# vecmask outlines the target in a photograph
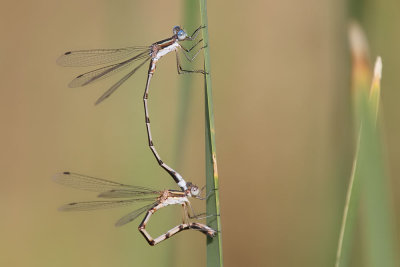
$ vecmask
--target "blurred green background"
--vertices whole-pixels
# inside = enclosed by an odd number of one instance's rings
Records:
[[[345,196],[352,162],[353,137],[350,107],[350,65],[347,42],[347,26],[350,13],[358,15],[370,41],[372,56],[381,55],[383,59],[382,103],[385,117],[383,136],[387,145],[386,160],[391,179],[390,190],[395,196],[399,195],[400,126],[398,122],[400,91],[400,52],[399,1],[392,0],[347,2],[343,1],[234,1],[209,1],[208,6],[210,43],[223,230],[223,241],[225,266],[333,266]],[[0,45],[1,88],[0,93],[1,142],[0,165],[2,173],[0,181],[1,238],[0,245],[0,266],[205,266],[205,237],[194,231],[186,231],[154,247],[148,245],[137,230],[140,219],[122,228],[114,228],[113,223],[132,209],[128,208],[80,213],[60,213],[56,208],[65,203],[95,199],[95,194],[63,187],[51,181],[51,177],[57,172],[67,170],[137,185],[176,189],[173,180],[160,169],[147,146],[143,114],[142,98],[146,76],[145,67],[102,104],[94,108],[93,102],[123,74],[83,88],[67,88],[69,81],[77,75],[90,69],[61,68],[54,62],[64,51],[97,48],[115,48],[136,45],[145,45],[169,37],[173,26],[183,24],[183,1],[4,1],[0,13],[1,40]],[[162,157],[189,180],[204,185],[204,101],[202,76],[194,77],[184,138],[177,144],[177,124],[181,76],[176,75],[175,56],[169,55],[160,61],[150,89],[150,111],[155,144]],[[154,216],[148,228],[155,236],[180,222],[180,208],[170,207]],[[353,266],[363,266],[362,262],[355,253]],[[196,204],[197,209],[204,209],[202,202]],[[400,221],[398,209],[396,204],[396,218]],[[182,153],[177,161],[176,150]],[[191,33],[195,28],[185,28]]]

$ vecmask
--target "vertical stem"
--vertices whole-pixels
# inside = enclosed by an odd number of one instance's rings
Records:
[[[201,24],[206,26],[203,30],[203,36],[204,44],[207,45],[204,51],[204,69],[207,74],[205,76],[205,130],[206,162],[206,182],[207,192],[215,192],[208,198],[206,206],[208,218],[207,219],[207,224],[218,231],[217,237],[211,238],[207,238],[207,266],[223,266],[222,248],[221,223],[219,199],[218,173],[217,168],[217,161],[215,137],[214,114],[213,110],[212,87],[211,79],[210,58],[209,49],[210,45],[208,35],[208,24],[206,0],[200,0]]]

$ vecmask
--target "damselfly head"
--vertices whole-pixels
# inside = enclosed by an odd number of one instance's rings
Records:
[[[192,197],[196,197],[200,195],[201,192],[200,191],[198,187],[198,186],[195,185],[189,182],[188,185],[188,190],[189,190]]]
[[[187,33],[179,26],[175,26],[173,29],[173,34],[177,36],[178,40],[181,41],[185,40],[187,37]]]

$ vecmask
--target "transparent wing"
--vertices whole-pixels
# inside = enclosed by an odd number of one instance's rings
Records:
[[[84,86],[93,82],[99,80],[106,78],[124,69],[129,66],[134,62],[138,60],[145,59],[150,59],[150,56],[147,51],[145,51],[129,59],[122,62],[103,67],[80,75],[70,82],[68,86],[73,88],[76,87]],[[143,64],[139,65],[142,66]]]
[[[103,193],[98,196],[105,197],[118,197],[119,192],[124,192],[123,197],[131,197],[147,195],[159,195],[159,191],[147,187],[127,185],[103,179],[80,174],[76,173],[69,172],[57,173],[52,179],[56,182],[68,186],[79,189],[97,192]]]
[[[100,103],[106,99],[113,93],[128,79],[144,64],[149,60],[150,60],[150,57],[149,57],[134,69],[130,72],[127,74],[121,79],[106,91],[95,103],[95,105],[99,104]]]
[[[124,58],[131,57],[136,54],[140,54],[146,51],[146,52],[150,53],[150,46],[134,46],[130,47],[115,49],[100,49],[86,50],[70,51],[65,53],[57,59],[56,63],[62,66],[75,67],[91,66],[105,64],[113,62],[124,59]]]
[[[62,211],[87,211],[101,209],[105,209],[125,206],[138,202],[144,202],[153,201],[153,203],[155,199],[154,197],[152,198],[142,198],[125,200],[105,201],[95,201],[81,202],[77,202],[69,203],[60,207],[59,210]]]
[[[115,225],[116,226],[118,227],[126,224],[134,220],[139,216],[153,207],[156,203],[152,203],[152,204],[145,206],[134,211],[126,215],[117,221]]]
[[[144,191],[141,189],[111,189],[113,190],[103,192],[98,195],[98,197],[103,198],[133,198],[142,196],[155,195],[159,196],[161,193],[160,191],[156,192],[157,191],[150,192]]]

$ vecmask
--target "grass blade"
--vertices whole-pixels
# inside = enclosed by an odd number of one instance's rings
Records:
[[[364,253],[366,261],[369,266],[386,266],[390,267],[399,266],[396,233],[392,214],[394,214],[391,200],[391,194],[388,185],[388,178],[386,174],[382,150],[382,144],[379,129],[377,126],[379,104],[380,79],[381,75],[379,71],[374,75],[371,91],[363,96],[362,115],[362,123],[360,149],[360,165],[362,168],[360,173],[363,179],[362,192],[363,210],[361,219],[363,220],[362,234],[365,245],[365,249]],[[381,61],[378,57],[375,69],[380,70]]]
[[[211,79],[210,58],[209,49],[210,45],[208,35],[208,24],[206,0],[200,0],[201,24],[206,26],[203,30],[203,38],[204,42],[207,46],[204,50],[204,70],[208,73],[205,77],[205,124],[206,168],[206,184],[207,192],[215,191],[208,199],[206,205],[207,215],[213,215],[220,214],[219,194],[216,146],[215,137],[214,114],[213,109],[212,88]],[[222,246],[221,225],[221,221],[220,216],[212,216],[207,218],[207,225],[219,231],[216,237],[212,238],[207,238],[207,266],[223,266]]]
[[[399,260],[397,254],[396,234],[392,216],[393,214],[389,189],[387,185],[388,181],[385,170],[382,152],[383,147],[377,125],[380,96],[380,84],[382,65],[381,60],[378,56],[375,68],[373,80],[367,55],[367,44],[360,27],[356,24],[351,24],[350,35],[353,63],[353,73],[352,78],[354,98],[355,129],[359,129],[354,163],[348,191],[337,253],[336,267],[342,267],[349,266],[355,230],[357,221],[361,226],[361,233],[363,240],[363,247],[364,265],[371,266],[399,266]],[[363,218],[357,218],[360,206],[362,209]],[[372,78],[372,87],[369,84]]]
[[[357,132],[355,152],[352,169],[345,204],[336,257],[336,267],[342,267],[349,266],[351,252],[352,250],[355,225],[357,221],[357,216],[360,199],[360,170],[358,166],[360,152],[361,130]],[[352,92],[354,93],[366,91],[369,86],[369,82],[371,79],[370,66],[368,60],[368,52],[367,43],[363,34],[357,24],[351,24],[349,30],[350,47],[352,59]],[[361,123],[359,103],[357,102],[353,105],[355,118],[354,120],[356,130],[361,128]],[[358,99],[355,95],[354,99]]]

